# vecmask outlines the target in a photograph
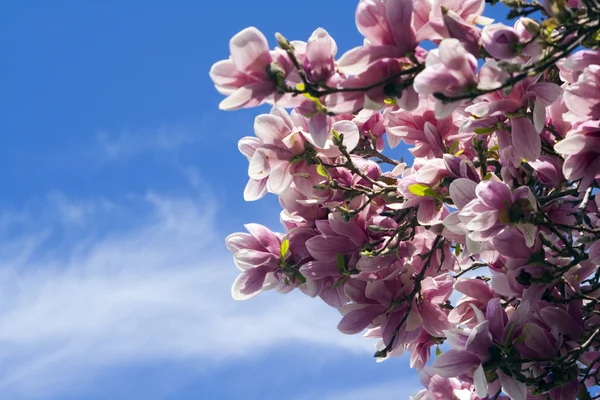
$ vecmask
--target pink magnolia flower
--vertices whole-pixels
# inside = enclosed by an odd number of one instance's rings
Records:
[[[426,59],[426,68],[416,76],[414,83],[414,88],[417,93],[428,95],[439,93],[450,97],[463,95],[477,86],[476,76],[477,60],[473,55],[466,51],[457,39],[445,39],[440,44],[438,48],[429,52]],[[458,102],[446,102],[439,101],[436,103],[435,114],[438,119],[447,118],[458,105]]]
[[[298,127],[305,133],[304,136],[308,142],[318,148],[319,154],[329,157],[335,157],[341,155],[337,146],[333,144],[332,134],[334,130],[339,134],[343,135],[343,143],[346,147],[348,151],[352,151],[358,144],[361,136],[356,124],[351,121],[353,115],[349,114],[344,114],[333,117],[320,113],[308,118],[294,111],[291,115],[294,125]]]
[[[439,194],[437,191],[430,187],[427,193],[416,193],[414,188],[419,185],[424,186],[417,181],[416,173],[412,175],[407,175],[399,181],[398,189],[405,199],[405,202],[401,204],[401,208],[406,208],[418,206],[417,219],[420,224],[428,225],[437,223],[442,221],[444,209],[438,198]],[[441,190],[444,188],[438,188]]]
[[[214,83],[217,90],[228,97],[221,102],[219,107],[224,110],[232,110],[257,106],[266,102],[273,102],[280,99],[293,100],[290,96],[283,96],[276,93],[276,86],[277,74],[283,79],[293,73],[293,67],[286,54],[280,49],[270,52],[266,38],[256,27],[248,27],[237,34],[230,40],[230,47],[231,57],[227,60],[220,61],[214,64],[210,71],[210,76]],[[294,105],[293,101],[287,105]]]
[[[482,31],[482,44],[487,53],[488,53],[493,57],[500,60],[514,58],[517,54],[517,47],[520,42],[520,38],[513,28],[507,26],[501,23],[498,23],[485,26]]]
[[[477,57],[481,54],[480,49],[481,33],[479,28],[472,24],[462,19],[458,14],[451,10],[446,9],[443,5],[442,10],[444,26],[447,32],[442,33],[443,36],[447,38],[453,38],[459,40],[460,42],[467,51]]]
[[[490,180],[478,184],[463,178],[453,181],[450,187],[450,194],[459,211],[453,213],[456,217],[444,219],[444,225],[451,230],[460,231],[461,223],[468,232],[468,236],[471,240],[479,242],[492,239],[505,230],[509,231],[514,225],[524,236],[526,245],[531,248],[536,240],[537,228],[533,225],[524,221],[525,217],[532,211],[537,210],[537,203],[529,187],[525,186],[519,187],[513,193],[506,184]]]
[[[227,248],[233,253],[235,264],[242,272],[235,281],[232,287],[232,295],[234,299],[243,300],[253,297],[263,290],[271,289],[279,282],[275,275],[280,265],[280,252],[282,236],[274,233],[264,226],[257,224],[247,224],[245,226],[249,233],[235,233],[228,236],[225,240]]]
[[[376,61],[366,70],[337,84],[337,88],[347,90],[338,92],[325,96],[324,103],[329,111],[335,113],[349,113],[356,112],[364,108],[375,110],[379,110],[384,107],[386,99],[397,99],[398,105],[407,110],[413,110],[418,104],[419,99],[412,86],[402,90],[402,78],[400,77],[386,85],[375,85],[379,82],[402,72],[409,60],[393,58],[385,58]],[[348,90],[359,88],[372,87],[366,91],[357,90],[353,91]]]
[[[429,97],[424,96],[419,103],[419,107],[411,112],[398,108],[386,110],[384,114],[384,124],[386,128],[388,142],[391,148],[395,147],[402,141],[412,146],[409,150],[415,157],[436,158],[442,157],[453,145],[456,152],[460,149],[462,144],[472,137],[473,133],[459,133],[459,119],[454,115],[450,115],[444,118],[435,118],[435,101]]]
[[[589,121],[578,125],[567,133],[566,138],[558,142],[554,147],[556,152],[564,156],[563,172],[566,178],[572,181],[582,180],[578,188],[582,191],[589,187],[600,175],[600,121]]]
[[[262,114],[255,118],[254,128],[256,137],[245,137],[240,140],[238,145],[239,149],[248,159],[249,163],[248,174],[250,178],[244,192],[244,198],[248,201],[256,200],[264,196],[267,191],[278,194],[283,193],[291,184],[293,179],[292,170],[294,166],[289,162],[294,155],[304,152],[305,140],[304,135],[294,127],[291,118],[283,108],[273,107],[270,114]]]
[[[313,32],[306,45],[306,52],[302,64],[307,76],[308,80],[318,83],[321,82],[327,82],[335,73],[335,62],[334,58],[337,52],[337,44],[324,28],[319,28]]]
[[[338,68],[346,75],[357,75],[364,72],[373,64],[379,60],[386,58],[404,58],[407,52],[414,50],[417,45],[412,21],[413,17],[413,0],[404,1],[392,0],[361,0],[356,11],[356,24],[360,32],[365,36],[366,42],[364,46],[357,47],[345,53],[338,61]]]
[[[560,76],[563,81],[569,83],[574,83],[578,81],[578,79],[586,68],[591,65],[600,65],[600,52],[596,50],[582,50],[571,54],[567,59],[562,59],[557,62],[560,72]]]
[[[533,99],[533,121],[525,117],[515,116],[510,118],[511,136],[501,136],[497,130],[498,141],[501,151],[509,146],[513,147],[514,153],[517,158],[529,161],[535,161],[541,153],[541,142],[540,133],[544,128],[546,121],[546,108],[556,101],[562,93],[562,89],[556,84],[545,82],[537,83],[533,80],[525,80],[520,82],[506,95],[499,91],[485,96],[484,100],[469,106],[464,110],[470,113],[477,119],[487,118],[493,116],[500,116],[502,120],[506,120],[505,113],[515,113],[521,109],[526,109]],[[497,124],[492,118],[487,121]]]
[[[565,91],[564,98],[565,104],[572,113],[580,117],[595,119],[600,117],[600,65],[589,65],[578,78],[576,82],[568,86]]]

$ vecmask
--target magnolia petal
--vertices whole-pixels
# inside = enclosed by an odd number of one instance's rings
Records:
[[[360,133],[356,124],[350,121],[344,120],[342,121],[337,121],[332,125],[332,129],[338,133],[343,135],[343,143],[346,147],[348,151],[352,151],[358,145],[360,138]]]
[[[350,50],[341,56],[337,63],[337,68],[346,75],[357,75],[365,71],[373,64],[377,61],[383,58],[395,58],[402,57],[402,54],[397,47],[384,45],[380,46],[374,45],[376,46],[361,46]]]
[[[500,370],[497,370],[502,386],[502,391],[508,395],[511,400],[526,400],[527,396],[527,387],[525,383],[518,381],[514,378],[506,374]]]
[[[278,255],[280,250],[281,240],[276,234],[266,227],[260,224],[254,223],[250,223],[244,225],[244,226],[252,236],[256,238],[263,247],[273,254]]]
[[[495,210],[507,209],[512,203],[512,194],[508,186],[504,183],[489,180],[480,183],[477,185],[476,192],[477,197],[487,206]]]
[[[272,169],[267,180],[267,188],[269,192],[276,194],[281,194],[287,189],[288,189],[292,182],[293,176],[290,171],[292,165],[286,161],[282,161],[276,168]]]
[[[250,178],[257,180],[267,178],[271,170],[269,159],[264,149],[258,148],[254,153],[249,163],[248,174]]]
[[[468,372],[472,370],[475,366],[480,364],[480,360],[478,356],[470,352],[462,350],[451,349],[440,355],[432,364],[431,370],[440,376],[449,378],[451,377],[455,377]]]
[[[473,382],[477,396],[481,398],[486,398],[488,394],[487,385],[487,380],[485,376],[485,372],[482,365],[479,365],[475,370],[473,374]]]
[[[220,102],[219,107],[222,110],[234,110],[244,108],[256,107],[266,101],[268,97],[274,93],[275,87],[273,83],[269,81],[264,82],[258,82],[241,87],[230,94],[227,98]]]
[[[256,296],[261,290],[265,281],[266,275],[270,270],[264,266],[262,267],[253,268],[244,272],[237,277],[232,286],[232,297],[236,300],[245,300]]]
[[[267,178],[259,180],[251,179],[250,178],[244,190],[243,197],[245,201],[254,201],[259,199],[265,196],[267,192]]]
[[[328,138],[329,140],[330,133],[328,123],[329,118],[326,114],[318,113],[309,119],[308,128],[310,133],[310,137],[314,145],[321,149],[325,148]]]
[[[366,305],[364,307],[351,311],[344,316],[338,325],[338,330],[345,334],[355,334],[364,330],[376,317],[384,312],[385,308],[380,305]]]
[[[238,149],[243,155],[247,157],[248,161],[250,161],[255,152],[262,144],[261,140],[255,137],[245,137],[240,139],[238,143]]]
[[[256,137],[266,144],[275,144],[280,143],[282,139],[286,137],[290,132],[289,128],[283,119],[275,115],[269,114],[263,114],[256,117],[254,123],[254,129]]]
[[[529,118],[519,117],[517,118],[511,118],[511,131],[512,141],[515,153],[518,158],[522,158],[528,161],[535,161],[541,154],[541,142],[540,135]]]
[[[263,34],[255,27],[249,27],[236,34],[230,41],[230,46],[231,58],[238,69],[242,71],[261,73],[266,75],[265,68],[272,60],[269,49],[267,40]]]

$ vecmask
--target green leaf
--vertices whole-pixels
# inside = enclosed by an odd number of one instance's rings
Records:
[[[436,195],[435,191],[428,186],[423,184],[416,183],[408,186],[409,192],[417,196],[422,197],[428,196],[435,197]]]
[[[458,149],[459,143],[458,141],[454,141],[448,151],[449,154],[452,154]]]
[[[513,345],[516,345],[524,341],[525,340],[525,336],[526,335],[522,334],[513,341]]]
[[[338,287],[343,283],[344,279],[345,278],[340,278],[340,279],[336,281],[332,287],[335,289]]]
[[[344,255],[341,253],[337,253],[336,258],[337,268],[340,273],[344,273],[346,270],[346,265]]]
[[[460,244],[456,244],[455,247],[454,251],[456,256],[458,257],[461,253],[462,251],[461,246]]]
[[[280,255],[282,259],[285,258],[286,255],[289,249],[289,239],[286,239],[282,241],[280,248]]]
[[[442,352],[439,346],[436,346],[436,356],[439,357],[442,353]]]
[[[341,145],[343,141],[343,137],[334,129],[332,129],[332,140],[334,145],[337,146]]]
[[[495,127],[483,127],[479,128],[475,128],[474,131],[475,133],[479,135],[490,134],[495,130]]]
[[[322,164],[318,164],[316,168],[318,174],[324,177],[328,178],[329,176],[325,168]]]

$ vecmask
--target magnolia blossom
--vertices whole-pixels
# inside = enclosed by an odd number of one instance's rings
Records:
[[[211,68],[210,75],[218,92],[229,96],[219,104],[219,108],[226,110],[231,110],[256,106],[268,101],[273,101],[276,91],[274,75],[280,74],[284,77],[292,71],[289,67],[289,63],[280,51],[269,52],[267,41],[263,34],[254,27],[250,27],[243,30],[234,36],[230,42],[231,57],[227,60],[220,61]],[[271,76],[267,71],[268,67],[271,71]]]
[[[414,87],[417,92],[421,94],[427,94],[441,93],[447,96],[459,96],[466,93],[472,88],[477,86],[476,76],[477,60],[473,55],[466,51],[457,39],[445,39],[440,43],[439,48],[429,52],[426,59],[426,67],[424,71],[415,78]],[[436,104],[435,113],[437,118],[447,118],[458,105],[456,102],[448,102],[438,101]]]
[[[232,38],[229,59],[215,64],[210,73],[217,90],[228,97],[220,104],[223,109],[251,107],[266,103],[278,104],[269,113],[255,117],[254,136],[240,139],[239,149],[249,162],[245,200],[256,200],[269,193],[278,196],[283,234],[254,223],[246,225],[247,233],[233,233],[225,242],[241,272],[231,289],[234,299],[247,299],[272,288],[284,294],[293,290],[320,300],[339,311],[338,331],[376,339],[375,356],[380,361],[409,352],[407,363],[419,373],[424,389],[411,398],[418,400],[573,400],[594,397],[600,377],[600,227],[600,52],[586,48],[568,55],[577,45],[595,49],[599,15],[594,7],[580,1],[544,2],[540,21],[527,17],[538,5],[505,1],[518,18],[512,28],[484,17],[483,0],[359,0],[355,23],[366,41],[337,58],[337,44],[325,29],[317,28],[306,42],[278,38],[279,49],[269,50],[265,37],[255,28],[247,28]]]
[[[458,217],[444,220],[444,225],[453,231],[465,230],[469,238],[475,242],[481,242],[487,239],[492,239],[506,229],[510,230],[514,226],[523,233],[526,245],[531,248],[536,238],[537,230],[531,223],[526,222],[526,218],[529,213],[537,209],[535,198],[529,188],[525,186],[519,187],[512,194],[509,187],[503,183],[489,180],[476,184],[468,179],[456,179],[451,185],[450,193],[459,208],[455,215]]]
[[[589,121],[581,124],[567,133],[566,138],[557,143],[555,147],[556,151],[566,157],[563,166],[563,172],[566,177],[571,180],[577,180],[581,179],[580,189],[584,189],[590,186],[600,174],[600,121]]]

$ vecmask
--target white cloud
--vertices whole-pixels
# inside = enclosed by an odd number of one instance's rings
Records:
[[[141,131],[125,131],[117,135],[104,131],[99,132],[96,136],[97,141],[103,153],[107,158],[112,159],[123,157],[129,157],[139,153],[151,151],[171,151],[179,148],[183,146],[195,143],[199,140],[197,135],[189,128],[178,126],[164,125],[155,130]]]
[[[296,398],[296,400],[307,400],[317,398],[324,400],[359,400],[382,399],[408,399],[419,391],[423,390],[423,386],[419,384],[418,374],[413,370],[407,370],[405,376],[393,381],[372,383],[366,380],[364,385],[352,387],[350,382],[348,387],[340,390],[324,393],[314,394],[310,396]]]
[[[90,204],[106,204],[99,201],[79,203],[63,196],[49,198],[49,203],[62,219],[62,225],[35,226],[35,210],[0,216],[2,237],[13,237],[0,244],[0,387],[0,391],[10,398],[41,398],[86,379],[102,368],[138,362],[198,358],[211,364],[231,361],[263,352],[270,348],[290,341],[308,343],[358,352],[372,352],[374,343],[355,336],[344,336],[335,329],[340,314],[319,301],[296,294],[282,295],[267,293],[242,304],[230,298],[230,286],[237,273],[230,256],[224,248],[223,233],[217,231],[218,215],[214,199],[208,194],[195,199],[166,197],[151,193],[144,197],[130,199],[126,205],[113,203],[101,212],[92,212]],[[96,224],[119,216],[125,208],[148,210],[142,222],[129,227],[97,232]],[[57,232],[71,229],[75,220],[77,236],[65,235],[69,239],[53,240]],[[10,236],[5,232],[19,232],[19,226],[23,232]]]

